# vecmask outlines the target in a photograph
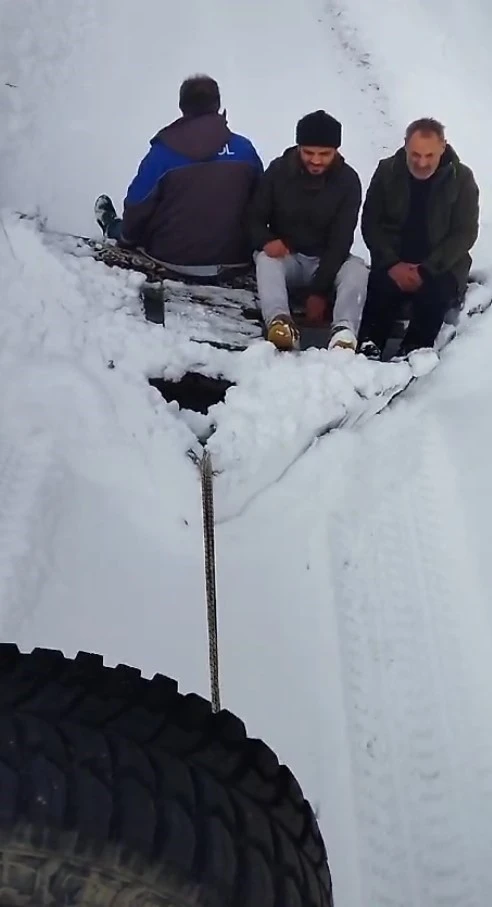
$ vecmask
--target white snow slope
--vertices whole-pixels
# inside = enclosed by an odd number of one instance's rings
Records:
[[[443,0],[299,0],[171,4],[160,0],[42,0],[0,0],[0,271],[2,278],[0,333],[0,636],[28,649],[35,645],[101,652],[112,665],[119,661],[177,677],[183,690],[209,695],[199,475],[186,451],[200,448],[188,422],[147,383],[150,376],[177,377],[197,363],[238,382],[212,414],[217,428],[209,443],[219,474],[216,484],[219,616],[222,701],[289,764],[318,810],[328,849],[338,907],[487,907],[492,879],[492,719],[489,703],[492,678],[492,562],[488,553],[492,434],[490,421],[492,314],[474,317],[442,356],[441,364],[378,416],[373,414],[413,376],[409,364],[369,364],[359,357],[313,350],[302,356],[284,358],[259,341],[238,358],[191,342],[177,312],[164,330],[143,320],[138,300],[139,277],[69,254],[13,212],[40,210],[54,229],[94,233],[91,205],[101,190],[121,199],[154,130],[176,115],[177,84],[191,72],[208,70],[220,80],[231,127],[253,138],[266,163],[292,141],[297,117],[322,105],[344,120],[344,152],[366,184],[378,159],[397,148],[406,122],[425,113],[444,119],[450,141],[475,171],[482,189],[482,228],[474,259],[492,287],[492,202],[490,101],[492,12],[479,0],[463,5]],[[312,444],[324,426],[343,425]]]

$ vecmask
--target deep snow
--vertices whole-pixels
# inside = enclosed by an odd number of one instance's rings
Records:
[[[0,0],[1,104],[0,169],[2,313],[0,324],[0,582],[2,637],[27,648],[37,645],[102,652],[110,664],[124,662],[177,677],[183,689],[208,695],[207,655],[199,476],[187,452],[200,447],[186,420],[146,382],[151,374],[180,375],[196,361],[239,382],[213,413],[217,428],[209,443],[219,474],[216,481],[219,616],[222,699],[290,765],[319,812],[335,884],[336,907],[484,907],[492,881],[492,730],[488,706],[492,641],[488,544],[490,469],[491,315],[472,318],[460,338],[444,351],[441,365],[380,415],[371,415],[413,375],[408,364],[371,365],[359,357],[315,351],[286,360],[260,341],[239,358],[189,342],[177,315],[165,330],[142,320],[138,302],[140,278],[67,253],[9,211],[41,209],[53,228],[94,233],[91,203],[100,190],[120,199],[153,130],[175,115],[177,85],[190,71],[209,70],[220,80],[232,127],[252,137],[266,162],[292,140],[297,116],[322,105],[344,119],[344,151],[366,183],[378,158],[396,148],[407,120],[427,112],[443,118],[455,148],[475,169],[482,187],[483,228],[475,263],[491,273],[488,91],[491,58],[474,37],[489,34],[491,14],[476,0],[463,11],[458,4],[343,0],[238,5],[214,0],[214,15],[198,0],[181,7],[151,0],[140,3],[138,19],[131,1]],[[342,418],[343,428],[315,441],[315,434]]]

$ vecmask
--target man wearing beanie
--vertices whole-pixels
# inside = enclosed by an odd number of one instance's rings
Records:
[[[299,332],[290,313],[288,290],[304,288],[306,293],[306,320],[315,325],[333,317],[329,347],[341,346],[356,350],[359,325],[366,294],[368,270],[363,260],[350,254],[359,213],[362,193],[360,179],[340,153],[342,126],[336,119],[321,109],[303,117],[297,124],[296,145],[288,148],[269,165],[258,185],[249,208],[248,219],[256,266],[259,302],[269,339],[279,349],[295,349],[299,343]]]

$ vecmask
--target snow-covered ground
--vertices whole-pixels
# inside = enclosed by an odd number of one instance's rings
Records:
[[[0,207],[0,270],[2,281],[0,332],[0,615],[2,636],[28,649],[34,645],[98,651],[113,665],[119,661],[178,677],[182,688],[209,695],[199,472],[187,453],[201,449],[187,421],[147,383],[150,376],[177,377],[195,364],[238,383],[212,414],[217,427],[209,442],[218,474],[216,484],[219,618],[222,699],[291,766],[319,813],[330,856],[337,907],[486,907],[492,882],[492,724],[488,705],[492,659],[491,572],[488,537],[492,432],[487,416],[492,388],[492,314],[470,319],[458,340],[444,351],[441,363],[377,416],[394,392],[412,381],[412,367],[405,363],[375,365],[348,354],[313,350],[298,357],[281,357],[260,341],[238,356],[189,341],[177,313],[163,329],[142,319],[138,298],[141,277],[68,254],[12,211],[40,209],[54,229],[94,233],[91,204],[101,190],[120,200],[152,133],[176,113],[177,85],[190,72],[208,70],[220,80],[232,127],[252,137],[266,162],[291,142],[297,117],[322,105],[344,121],[344,151],[366,185],[377,159],[397,148],[407,120],[426,113],[443,118],[455,149],[474,167],[482,188],[482,231],[475,262],[492,279],[489,94],[492,65],[487,49],[492,15],[483,4],[406,1],[322,0],[237,4],[196,0],[180,7],[168,2],[119,0],[0,0]]]

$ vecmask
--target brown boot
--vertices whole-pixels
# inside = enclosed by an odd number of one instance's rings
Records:
[[[278,350],[291,350],[299,348],[300,337],[299,330],[291,318],[287,316],[280,316],[272,320],[269,326],[267,338],[269,342],[273,343]]]

